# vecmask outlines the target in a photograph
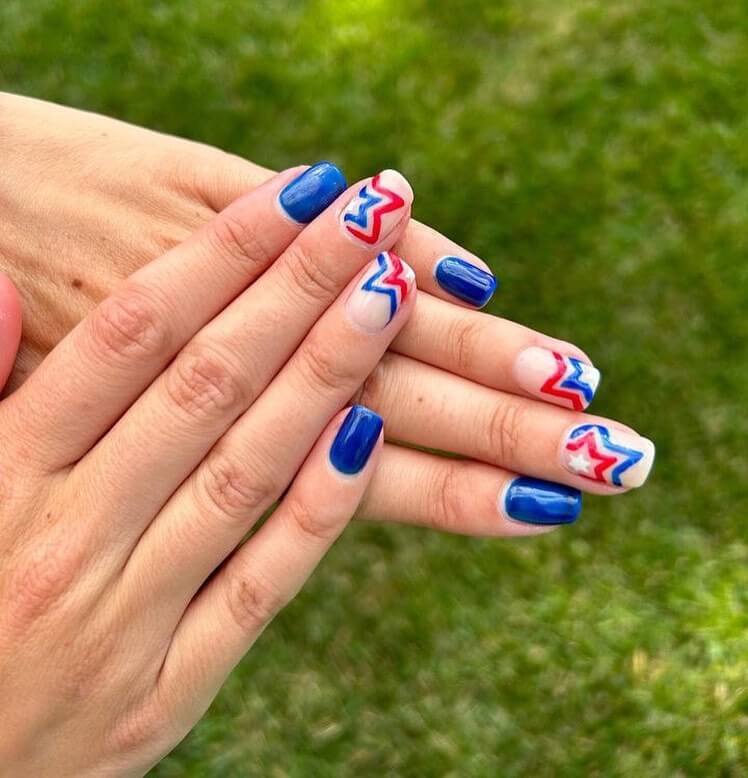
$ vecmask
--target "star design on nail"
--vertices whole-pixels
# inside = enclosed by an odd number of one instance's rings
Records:
[[[388,296],[390,307],[389,321],[393,318],[399,307],[405,300],[408,294],[408,282],[406,276],[406,270],[399,256],[391,252],[381,252],[376,258],[377,270],[363,282],[361,289]]]
[[[573,467],[571,462],[574,452],[579,452],[577,456],[589,456],[590,466],[595,462],[592,474],[584,473],[585,477],[602,482],[607,482],[617,486],[622,486],[621,474],[641,460],[644,455],[642,451],[630,448],[614,443],[611,439],[611,432],[607,427],[597,424],[584,424],[575,428],[569,433],[565,446],[566,452],[572,452],[572,456],[568,457],[569,466]]]
[[[589,473],[591,461],[581,453],[572,455],[568,459],[568,463],[570,468],[579,474],[584,473]]]
[[[599,372],[593,367],[573,357],[565,357],[554,350],[553,354],[556,364],[556,369],[553,375],[545,381],[540,390],[543,393],[559,398],[568,402],[573,410],[582,411],[587,407],[593,398],[599,381]]]
[[[405,205],[404,199],[395,192],[382,185],[379,174],[372,178],[370,182],[364,185],[355,199],[350,203],[343,216],[343,223],[346,230],[352,235],[369,244],[375,244],[380,240],[382,215],[397,210]]]

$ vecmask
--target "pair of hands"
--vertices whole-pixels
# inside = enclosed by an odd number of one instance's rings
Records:
[[[0,234],[0,258],[25,297],[24,340],[1,412],[7,465],[0,478],[4,495],[0,535],[0,696],[24,702],[1,712],[0,763],[37,774],[140,774],[175,745],[202,714],[227,674],[279,608],[292,597],[360,504],[359,515],[482,535],[534,534],[577,518],[581,489],[612,494],[643,483],[653,462],[653,445],[621,424],[581,414],[597,388],[598,374],[577,348],[455,303],[481,301],[492,290],[483,262],[410,217],[411,189],[401,175],[389,170],[346,189],[331,164],[274,174],[219,151],[64,108],[7,95],[0,97],[0,144],[5,161],[0,197],[7,220]],[[19,333],[12,285],[0,286],[8,321],[0,346],[10,355]],[[381,413],[390,439],[462,455],[459,461],[381,441]],[[241,539],[288,488],[273,516],[242,546]],[[353,396],[357,406],[340,412]]]

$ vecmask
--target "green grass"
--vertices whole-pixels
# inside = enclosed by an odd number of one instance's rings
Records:
[[[84,107],[222,146],[262,163],[278,167],[332,157],[354,178],[384,166],[400,167],[415,185],[417,215],[489,260],[504,284],[492,311],[576,342],[592,354],[606,377],[595,410],[624,419],[657,441],[659,462],[647,488],[618,499],[589,498],[582,523],[536,541],[484,542],[391,526],[353,526],[300,597],[274,624],[229,681],[204,722],[153,774],[160,776],[742,776],[748,771],[748,545],[746,541],[748,434],[748,5],[700,0],[457,0],[450,2],[375,0],[280,1],[4,0],[0,9],[0,87]]]

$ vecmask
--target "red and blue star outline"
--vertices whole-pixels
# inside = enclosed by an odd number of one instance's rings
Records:
[[[573,357],[566,358],[554,350],[553,355],[556,361],[556,372],[542,385],[540,392],[569,401],[573,410],[582,411],[587,407],[594,397],[594,389],[588,384],[580,380],[584,369],[584,363]],[[573,369],[573,373],[565,378],[569,364]]]
[[[343,217],[344,225],[350,234],[369,244],[374,244],[380,239],[382,215],[397,210],[405,205],[404,199],[395,192],[383,186],[380,181],[380,175],[376,174],[371,181],[363,186],[358,195],[361,200],[359,204],[357,213],[346,212]]]
[[[622,486],[621,477],[622,473],[632,467],[643,458],[643,452],[613,443],[610,439],[610,430],[605,426],[593,424],[586,424],[576,427],[570,434],[566,446],[566,450],[575,451],[585,447],[591,458],[599,463],[594,468],[594,476],[584,476],[592,479],[604,482],[608,481],[604,472],[610,468],[610,482],[616,486]]]
[[[403,277],[404,267],[401,258],[392,252],[381,252],[377,257],[378,268],[374,274],[368,277],[361,287],[364,290],[385,295],[389,298],[390,308],[389,323],[395,315],[400,304],[405,301],[408,293],[408,283]],[[389,270],[389,275],[384,276]]]

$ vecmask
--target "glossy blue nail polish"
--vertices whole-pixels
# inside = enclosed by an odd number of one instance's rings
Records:
[[[462,259],[452,256],[446,256],[439,260],[435,268],[434,274],[437,282],[445,291],[463,301],[476,307],[482,307],[490,300],[497,288],[497,279],[491,274]]]
[[[351,408],[344,421],[337,433],[330,450],[330,462],[336,470],[347,475],[354,475],[361,471],[366,464],[379,438],[383,425],[383,420],[379,415],[363,406],[357,405]]]
[[[534,525],[556,525],[573,523],[579,515],[582,505],[582,496],[579,490],[568,486],[529,477],[518,477],[511,482],[504,495],[504,509],[507,515],[515,520]]]
[[[346,189],[347,183],[342,171],[330,162],[323,161],[313,165],[292,181],[282,190],[279,196],[279,202],[284,211],[290,218],[299,223],[306,224],[310,222],[325,209]]]

